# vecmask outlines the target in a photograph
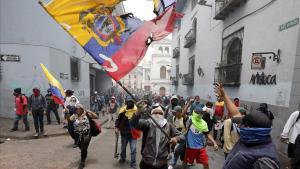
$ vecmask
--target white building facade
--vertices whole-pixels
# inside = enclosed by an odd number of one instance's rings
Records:
[[[6,0],[0,0],[0,53],[1,57],[0,68],[0,117],[14,117],[14,107],[13,88],[22,88],[22,92],[28,96],[32,94],[32,88],[38,87],[44,95],[49,87],[48,82],[39,64],[43,63],[48,69],[62,84],[65,89],[71,89],[75,91],[74,93],[85,106],[89,107],[90,101],[90,94],[96,91],[104,91],[112,86],[111,78],[107,76],[98,64],[94,62],[86,52],[57,24],[38,3],[38,0],[31,0],[27,1],[19,0],[10,1]],[[120,4],[114,14],[123,14],[124,10],[122,4]]]
[[[143,81],[144,90],[149,91],[150,91],[154,94],[160,95],[161,96],[170,95],[172,92],[172,88],[170,79],[171,69],[171,60],[172,56],[171,45],[171,40],[170,40],[166,38],[160,41],[156,41],[152,43],[149,50],[149,54],[151,59],[147,61],[147,60],[142,63],[143,68],[144,68],[143,75],[144,83]]]
[[[177,10],[184,13],[184,17],[179,21],[173,34],[172,49],[173,49],[172,70],[172,77],[173,89],[178,95],[188,96],[199,95],[203,100],[216,101],[212,87],[214,82],[222,82],[226,87],[226,89],[232,98],[238,97],[241,101],[242,105],[246,107],[250,112],[257,107],[259,103],[264,102],[270,104],[270,110],[274,113],[275,117],[272,133],[273,139],[281,153],[286,153],[286,146],[282,144],[278,138],[289,115],[300,106],[300,35],[299,31],[300,1],[296,0],[274,0],[269,1],[253,0],[249,1],[241,0],[232,0],[218,1],[210,0],[206,1],[190,0],[177,0]]]

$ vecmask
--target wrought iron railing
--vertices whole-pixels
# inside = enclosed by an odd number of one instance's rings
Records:
[[[173,58],[178,58],[180,55],[180,51],[179,47],[177,47],[173,49]]]
[[[192,73],[187,73],[189,74],[184,74],[183,77],[182,84],[185,85],[193,85],[194,83],[194,74]]]
[[[227,17],[229,13],[233,11],[233,9],[238,7],[242,3],[246,1],[247,0],[216,0],[215,3],[215,15],[214,19],[219,20],[223,20]]]
[[[215,68],[215,82],[219,82],[226,86],[239,86],[240,84],[240,80],[242,64],[240,63],[236,63],[238,64],[234,64],[220,65],[220,66]]]
[[[195,44],[196,40],[196,30],[192,29],[188,30],[190,31],[185,35],[185,40],[184,47],[187,48],[188,48],[194,44]]]

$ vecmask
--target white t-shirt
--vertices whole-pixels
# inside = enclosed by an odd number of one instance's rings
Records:
[[[295,141],[298,135],[299,133],[300,135],[300,118],[296,123],[296,120],[299,114],[299,111],[296,111],[292,113],[289,118],[284,127],[283,131],[281,135],[284,138],[289,138],[289,142],[295,144]]]

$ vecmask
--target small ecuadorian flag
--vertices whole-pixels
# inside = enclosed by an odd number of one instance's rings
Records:
[[[64,99],[65,95],[64,90],[62,86],[59,81],[55,79],[55,78],[42,63],[41,66],[49,83],[52,95],[53,100],[54,98],[55,103],[63,105],[64,103]]]

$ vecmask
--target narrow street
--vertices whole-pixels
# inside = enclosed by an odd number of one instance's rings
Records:
[[[68,136],[61,136],[59,137],[55,137],[30,140],[13,140],[0,144],[0,168],[3,169],[71,169],[76,169],[80,158],[80,152],[78,148],[72,148],[72,139]],[[106,169],[129,169],[129,146],[127,153],[127,162],[123,164],[119,164],[117,160],[113,158],[115,138],[113,130],[109,130],[103,129],[102,134],[92,139],[89,149],[89,152],[86,163],[86,169],[97,169],[101,168]],[[223,158],[222,151],[215,152],[209,147],[209,152],[210,168],[215,169],[221,168],[223,163]],[[139,162],[141,158],[140,152],[141,142],[139,140],[137,154],[137,161]],[[196,167],[190,167],[191,169],[196,168],[203,168],[198,166]],[[181,168],[179,165],[177,168]]]

